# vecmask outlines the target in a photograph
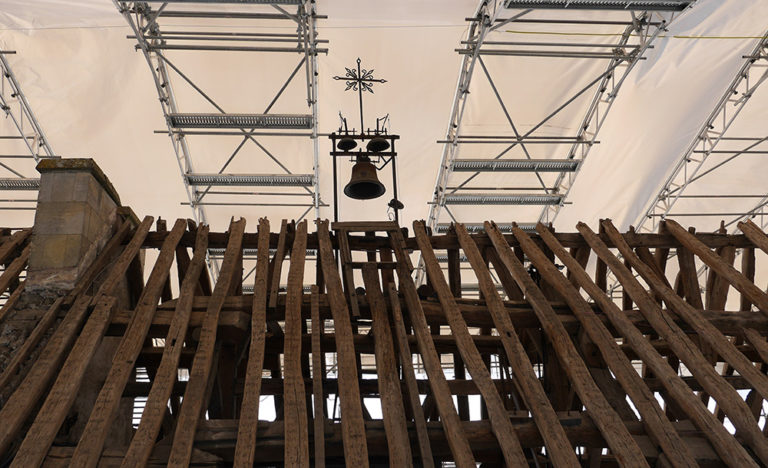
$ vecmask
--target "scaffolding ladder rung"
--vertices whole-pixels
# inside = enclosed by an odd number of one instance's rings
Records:
[[[270,186],[275,187],[282,186],[286,187],[309,186],[313,186],[314,176],[311,174],[216,174],[196,173],[185,175],[188,184],[194,186]]]
[[[193,3],[208,4],[244,4],[269,5],[273,4],[278,5],[278,4],[297,5],[301,4],[304,0],[144,0],[150,3],[174,3],[189,4]]]
[[[0,190],[38,190],[40,186],[40,178],[0,178]]]
[[[445,205],[556,205],[561,203],[562,199],[562,195],[540,194],[507,194],[503,195],[486,193],[484,194],[474,194],[468,195],[460,194],[448,195],[445,199]]]
[[[466,230],[470,233],[480,233],[485,232],[484,227],[484,223],[463,223]],[[517,223],[517,226],[524,231],[530,233],[536,233],[536,223]],[[436,233],[443,234],[448,232],[452,223],[438,223],[436,227]],[[511,223],[497,223],[496,225],[502,233],[511,233],[513,224]]]
[[[271,129],[311,129],[313,125],[312,115],[294,114],[239,114],[175,113],[168,116],[170,126],[174,128],[248,128]]]
[[[580,160],[566,159],[458,159],[454,161],[452,168],[454,172],[575,172],[580,164]]]
[[[602,10],[631,10],[654,11],[682,11],[696,0],[505,0],[504,5],[507,8],[524,9],[579,9]]]

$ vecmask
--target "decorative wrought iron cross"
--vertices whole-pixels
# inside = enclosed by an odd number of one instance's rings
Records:
[[[350,90],[357,91],[359,96],[360,118],[361,123],[360,132],[364,132],[363,117],[363,100],[362,95],[365,90],[373,94],[373,83],[386,83],[387,81],[383,79],[377,79],[373,78],[374,69],[368,70],[361,68],[361,59],[357,58],[357,70],[345,67],[347,73],[343,76],[334,76],[333,79],[337,80],[346,81],[346,91]]]

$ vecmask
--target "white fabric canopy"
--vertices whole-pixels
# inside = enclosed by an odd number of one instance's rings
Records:
[[[0,41],[4,48],[19,51],[8,58],[55,152],[65,157],[93,157],[119,191],[123,202],[141,215],[152,214],[169,218],[190,216],[179,171],[167,135],[152,133],[165,127],[148,66],[130,38],[127,26],[110,1],[5,0],[0,11]],[[569,232],[580,219],[594,226],[598,218],[612,218],[623,230],[641,214],[734,76],[746,54],[768,27],[768,2],[757,0],[699,0],[698,4],[678,19],[626,81],[593,149],[555,226]],[[461,59],[455,51],[466,32],[465,18],[474,14],[476,0],[423,1],[399,0],[383,2],[342,0],[318,0],[318,12],[330,18],[319,23],[320,37],[330,40],[328,56],[320,56],[320,132],[332,132],[338,127],[338,112],[342,110],[352,123],[357,121],[356,96],[330,77],[342,73],[358,56],[386,82],[365,99],[367,121],[389,112],[393,131],[402,135],[398,144],[400,199],[406,204],[401,224],[426,217],[443,146],[435,142],[444,137]],[[260,112],[298,60],[266,54],[223,53],[215,60],[200,62],[190,53],[175,55],[186,71],[230,112]],[[536,124],[544,108],[569,96],[590,73],[573,61],[507,58],[487,61],[516,121],[524,126]],[[505,122],[477,72],[467,117],[474,133],[502,130]],[[728,171],[719,172],[716,183],[743,186],[747,192],[768,192],[764,159],[757,155]],[[762,87],[738,122],[739,131],[752,136],[765,132],[768,90]],[[384,219],[389,192],[380,203],[342,201],[343,219]],[[469,212],[470,220],[531,221],[539,211],[519,211],[514,207],[493,207]],[[207,171],[214,171],[238,144],[236,138],[226,147],[193,146],[193,152]],[[275,209],[248,210],[235,207],[209,211],[213,229],[224,230],[231,215],[267,215],[276,220],[284,215]],[[321,192],[326,202],[332,203],[329,142],[321,140]],[[296,167],[306,166],[309,146],[285,146],[272,146]],[[187,113],[204,110],[182,83],[173,83],[189,104]],[[243,172],[262,157],[254,147],[237,159]],[[23,213],[3,212],[5,226],[22,225]],[[713,230],[717,223],[712,219],[692,219],[683,222]],[[557,122],[565,127],[578,125],[579,111]],[[297,100],[280,101],[287,108],[301,102],[302,87],[292,89]],[[327,207],[322,216],[333,217]]]

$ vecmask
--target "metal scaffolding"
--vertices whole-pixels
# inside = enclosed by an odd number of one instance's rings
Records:
[[[445,212],[453,222],[478,222],[453,213],[448,206],[453,204],[476,205],[495,203],[532,205],[541,207],[540,215],[530,221],[552,222],[565,202],[573,181],[593,145],[621,86],[630,72],[678,13],[693,5],[693,1],[551,1],[483,0],[469,21],[469,31],[458,52],[463,58],[445,139],[439,141],[443,146],[443,153],[429,210],[428,226],[436,231]],[[608,64],[600,67],[597,76],[589,78],[573,95],[548,110],[542,120],[532,125],[515,121],[513,115],[517,97],[503,98],[485,60],[486,56],[516,57],[520,60],[539,58],[546,61],[569,59],[580,64]],[[476,68],[480,68],[506,120],[507,131],[500,135],[472,135],[463,130],[471,124],[465,117],[473,76]],[[550,38],[539,41],[509,41],[504,29],[512,26],[555,30],[578,25],[581,31],[572,35],[558,32],[556,42]],[[577,107],[576,114],[583,116],[566,128],[552,133],[551,120]],[[493,148],[494,158],[459,158],[465,147],[472,148],[471,155],[481,152],[478,148]],[[489,188],[476,186],[489,174],[496,176]],[[607,16],[584,15],[584,10],[621,10],[605,12]],[[605,37],[616,37],[607,44]],[[531,37],[538,33],[525,30]],[[505,174],[499,185],[499,173]]]
[[[712,183],[742,159],[768,156],[768,137],[765,132],[755,135],[733,134],[732,127],[768,76],[768,30],[756,44],[751,53],[743,57],[744,62],[712,111],[706,119],[664,183],[647,208],[636,221],[637,230],[654,233],[663,219],[674,218],[708,217],[718,221],[723,220],[725,228],[735,229],[736,223],[747,218],[753,218],[764,229],[768,224],[766,206],[768,202],[768,184],[763,187],[749,187],[750,192],[743,192],[747,188],[732,184],[719,184],[718,191],[712,192]],[[696,190],[702,180],[708,184],[706,191]]]
[[[21,88],[18,81],[5,55],[14,54],[16,51],[0,50],[0,106],[6,119],[0,126],[0,188],[3,192],[0,201],[0,210],[35,211],[37,199],[36,193],[30,196],[30,192],[35,192],[39,189],[40,179],[36,175],[35,166],[40,159],[56,157]]]
[[[319,164],[317,95],[318,53],[327,53],[327,48],[318,47],[328,41],[318,39],[316,21],[326,17],[317,15],[315,0],[178,0],[130,2],[112,0],[134,33],[128,37],[137,41],[136,49],[142,51],[152,75],[166,123],[166,129],[155,132],[169,135],[188,199],[186,203],[192,208],[195,222],[210,223],[208,207],[280,207],[282,217],[301,220],[312,211],[315,217],[320,217],[320,207],[326,206],[319,193]],[[261,113],[233,113],[226,109],[206,90],[183,71],[182,60],[172,59],[169,54],[194,54],[201,62],[225,52],[296,54],[299,58],[297,65],[286,70],[287,78],[275,88],[276,92]],[[302,73],[306,83],[306,109],[295,114],[271,113],[276,104]],[[301,168],[273,149],[264,141],[275,136],[282,142],[311,140],[311,165],[309,156],[300,160]],[[206,139],[205,144],[215,145],[219,172],[198,172],[203,156],[192,151],[190,142],[193,138]],[[262,160],[248,161],[248,167],[273,168],[271,173],[240,173],[232,169],[236,158],[248,143],[254,144]],[[207,109],[188,112],[177,99],[179,87],[188,87],[206,103]],[[215,277],[218,269],[216,256],[209,256],[209,266]],[[273,31],[295,24],[295,32],[287,33]],[[270,187],[270,191],[248,191],[242,187]],[[240,137],[240,142],[233,147],[230,141],[233,136]],[[205,154],[207,161],[212,161],[211,155]],[[288,6],[296,7],[293,12],[287,10]]]

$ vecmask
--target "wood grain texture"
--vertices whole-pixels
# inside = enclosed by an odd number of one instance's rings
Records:
[[[401,231],[389,231],[393,251],[397,260],[398,268],[397,272],[401,291],[404,295],[414,333],[417,339],[419,348],[432,392],[431,394],[439,411],[447,439],[457,467],[462,468],[475,468],[475,460],[465,434],[460,429],[460,421],[452,400],[449,388],[421,305],[411,274],[411,264],[410,259],[404,249],[405,244]]]
[[[621,466],[648,466],[644,456],[618,415],[611,406],[595,383],[573,343],[568,333],[557,318],[549,302],[519,260],[504,243],[503,247],[499,243],[496,250],[505,266],[513,277],[536,313],[544,331],[551,342],[560,363],[570,380],[576,392],[589,412]]]
[[[242,253],[242,240],[246,223],[245,219],[241,218],[237,221],[232,220],[229,230],[229,237],[218,279],[215,285],[206,313],[182,404],[173,439],[173,444],[167,466],[185,467],[189,465],[192,453],[194,436],[200,418],[207,403],[208,388],[210,383],[216,345],[216,340],[219,316],[225,299],[234,281],[239,281],[242,273],[237,267]]]
[[[393,343],[386,305],[379,282],[377,269],[375,263],[368,263],[363,266],[362,272],[366,293],[372,316],[372,326],[374,337],[376,370],[378,376],[379,394],[381,398],[382,413],[388,442],[389,458],[388,462],[393,466],[412,467],[412,457],[406,424],[405,413],[399,377],[397,373]]]
[[[186,221],[179,219],[165,240],[157,260],[147,281],[132,319],[116,350],[110,370],[93,407],[90,417],[73,456],[73,464],[92,468],[97,466],[107,435],[118,410],[124,388],[134,371],[135,365],[150,326],[172,264],[177,246],[186,228]],[[115,285],[118,280],[113,277],[108,280]]]
[[[415,373],[413,366],[412,355],[407,336],[400,301],[393,282],[387,287],[391,308],[395,342],[397,346],[400,364],[402,369],[403,379],[406,385],[406,391],[416,430],[422,466],[426,468],[434,468],[434,462],[423,409],[421,405]]]
[[[77,396],[88,366],[94,356],[108,326],[117,300],[111,297],[102,297],[95,305],[95,309],[90,316],[61,369],[40,410],[37,417],[27,433],[14,459],[12,467],[37,466],[41,465],[62,424]]]
[[[78,332],[87,316],[92,297],[81,295],[75,301],[44,347],[27,375],[0,411],[0,453],[5,452],[24,422],[32,416],[32,410],[59,368],[76,338]],[[109,295],[117,283],[117,278],[122,278],[130,263],[138,253],[154,219],[147,216],[136,231],[133,237],[111,269],[97,294],[97,298]],[[54,318],[66,297],[56,301],[47,314]],[[97,258],[96,264],[112,253],[105,249],[104,253]],[[24,346],[29,346],[33,341],[28,339]],[[119,242],[111,242],[107,244],[119,245]],[[45,331],[41,329],[40,336],[47,331],[47,326]],[[1,379],[4,380],[9,368]]]
[[[197,231],[193,257],[187,266],[182,282],[179,297],[165,342],[162,358],[153,380],[151,389],[146,401],[140,424],[125,455],[121,466],[125,467],[146,466],[167,411],[167,404],[178,376],[179,361],[187,334],[194,294],[199,287],[199,277],[204,268],[208,241],[208,226],[201,226]]]
[[[763,314],[768,315],[768,295],[745,277],[732,266],[725,262],[708,247],[673,220],[665,220],[666,229],[682,244],[688,248],[706,264],[719,275],[726,279],[731,285],[744,294],[754,303]]]
[[[269,289],[269,307],[272,308],[276,307],[281,279],[282,266],[287,250],[288,224],[286,219],[282,220],[280,232],[278,237],[278,241],[275,253],[270,270]]]
[[[240,412],[237,441],[234,460],[234,467],[243,468],[253,466],[257,436],[259,405],[264,362],[267,301],[267,289],[269,266],[269,240],[270,230],[269,221],[262,217],[259,221],[256,271],[254,282],[254,294],[252,302],[250,341],[244,394]]]
[[[340,276],[335,264],[328,228],[328,221],[317,220],[317,233],[320,261],[327,290],[327,295],[335,325],[339,380],[339,392],[342,416],[345,420],[342,430],[345,460],[348,465],[357,468],[368,467],[368,454],[358,381],[358,372],[349,311],[342,287]]]
[[[306,392],[301,365],[302,342],[301,311],[302,291],[306,251],[307,224],[306,220],[298,224],[295,234],[290,256],[285,312],[284,361],[284,441],[284,462],[286,467],[309,467],[308,423],[306,403]]]
[[[500,337],[508,360],[513,370],[517,387],[526,405],[531,411],[535,421],[540,428],[549,455],[557,466],[579,466],[575,453],[558,419],[526,353],[509,316],[503,312],[503,303],[478,248],[462,224],[457,224],[456,231],[459,242],[475,273],[485,297],[488,308]],[[496,272],[503,268],[503,258],[494,249],[493,256],[496,260]],[[493,233],[489,233],[490,239],[494,240]],[[506,289],[509,282],[503,282]],[[491,406],[488,411],[495,411]]]
[[[522,249],[544,278],[565,300],[581,323],[584,331],[598,348],[605,361],[624,391],[618,401],[625,403],[624,392],[630,397],[648,430],[649,435],[660,445],[671,466],[688,467],[698,466],[692,454],[675,430],[654,396],[625,354],[621,350],[610,332],[597,317],[591,307],[579,293],[574,284],[577,274],[569,267],[570,281],[560,273],[554,265],[535,244],[527,234],[517,227],[513,227],[513,234],[520,243]],[[586,264],[582,255],[581,259],[572,258],[582,268]],[[563,250],[553,252],[559,256],[569,255]]]
[[[635,301],[643,314],[658,334],[666,339],[676,356],[684,362],[702,385],[714,390],[738,406],[733,397],[734,391],[713,369],[691,341],[674,323],[670,323],[662,317],[659,306],[650,296],[634,276],[591,229],[583,223],[578,223],[577,228],[598,256],[605,262]],[[660,356],[648,349],[650,345],[640,333],[625,323],[620,312],[610,315],[615,326],[622,326],[622,332],[642,359],[664,383],[667,389],[696,424],[701,429],[724,460],[733,460],[736,466],[755,466],[755,463],[742,447],[725,429],[700,400],[691,393],[690,389]],[[604,313],[615,312],[604,293],[598,295],[588,290],[589,295],[601,303]],[[589,287],[586,281],[581,284],[585,289]]]
[[[314,464],[315,468],[325,468],[325,407],[323,385],[324,355],[321,348],[321,341],[323,333],[324,323],[320,316],[319,297],[319,289],[317,285],[313,285],[311,291],[311,336],[313,399],[314,414],[313,425],[314,455]]]

